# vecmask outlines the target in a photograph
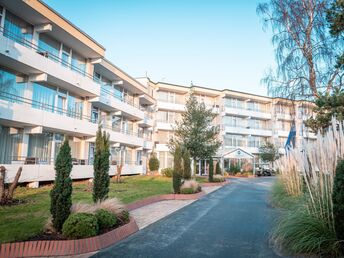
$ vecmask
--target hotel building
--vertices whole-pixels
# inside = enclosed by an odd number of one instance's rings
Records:
[[[259,153],[258,148],[264,141],[271,140],[279,146],[282,153],[293,120],[295,120],[297,133],[297,145],[315,138],[314,134],[306,132],[302,122],[310,113],[310,104],[294,103],[284,99],[272,98],[228,90],[217,90],[195,86],[188,87],[160,82],[155,83],[146,78],[134,79],[105,58],[105,48],[55,11],[39,0],[0,0],[0,165],[4,165],[8,171],[6,180],[11,182],[19,166],[24,167],[20,182],[31,182],[31,186],[38,186],[39,182],[54,180],[54,162],[63,140],[68,139],[72,152],[73,164],[72,179],[83,179],[93,177],[94,143],[98,125],[109,133],[111,144],[111,162],[110,175],[115,174],[115,163],[124,162],[123,174],[145,174],[147,170],[147,159],[153,150],[157,153],[162,168],[172,167],[172,158],[167,146],[168,139],[173,136],[173,124],[180,119],[185,106],[185,99],[191,91],[203,102],[218,115],[214,122],[221,130],[220,136],[223,143],[217,155],[222,158],[224,168],[229,166],[227,158],[240,153],[255,156]],[[200,161],[197,168],[202,171],[206,166]]]
[[[0,0],[0,163],[7,167],[10,181],[19,166],[24,166],[20,181],[29,182],[49,181],[54,179],[54,161],[64,139],[68,139],[72,152],[73,164],[72,179],[93,177],[92,161],[93,163],[95,135],[99,125],[110,134],[112,164],[124,162],[123,174],[145,174],[147,154],[153,149],[152,135],[154,122],[152,118],[152,108],[155,104],[150,88],[141,84],[105,58],[105,48],[78,28],[42,2],[37,0]],[[111,166],[110,174],[115,174],[115,166]]]
[[[289,100],[281,98],[274,98],[262,96],[230,90],[218,90],[196,86],[184,86],[161,82],[154,83],[147,78],[142,78],[138,81],[154,89],[153,97],[157,100],[155,118],[156,124],[153,137],[154,143],[154,149],[160,161],[161,168],[172,167],[173,162],[173,158],[169,151],[167,143],[173,135],[173,129],[176,121],[181,120],[181,115],[185,109],[185,104],[189,94],[191,91],[196,96],[198,101],[203,103],[217,115],[214,122],[220,129],[220,138],[222,145],[217,154],[217,158],[221,160],[224,169],[229,169],[231,159],[251,159],[251,163],[259,163],[259,148],[264,142],[269,141],[275,144],[279,149],[280,154],[285,154],[285,145],[293,124],[295,125],[296,132],[295,141],[295,146],[302,146],[308,142],[316,139],[316,135],[308,130],[304,125],[303,121],[312,115],[312,104],[308,102],[296,101],[293,102]],[[196,173],[206,173],[206,162],[200,160],[197,165],[197,169]]]

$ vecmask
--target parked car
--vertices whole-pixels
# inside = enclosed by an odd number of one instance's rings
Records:
[[[276,171],[274,169],[270,168],[268,168],[258,167],[256,171],[256,175],[259,176],[272,176],[276,175]]]

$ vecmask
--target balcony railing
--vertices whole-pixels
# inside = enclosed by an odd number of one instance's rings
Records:
[[[81,120],[85,120],[89,122],[96,123],[90,116],[86,116],[81,114],[80,112],[76,112],[72,110],[64,109],[45,103],[40,102],[9,93],[2,91],[0,91],[0,99],[3,100],[11,102],[25,105],[29,106],[33,108],[58,114],[63,116],[67,116],[73,118]]]
[[[71,64],[65,60],[62,59],[58,56],[53,53],[46,50],[34,44],[30,41],[25,39],[19,34],[19,35],[8,30],[3,27],[0,27],[0,33],[5,37],[26,47],[33,50],[34,51],[44,57],[54,61],[58,63],[61,63],[61,65],[74,71],[99,83],[97,80],[94,80],[93,75],[86,72],[78,67]]]
[[[109,90],[103,87],[101,87],[101,96],[106,97],[104,98],[108,97],[112,97],[120,101],[130,105],[134,107],[139,108],[139,105],[135,104],[134,101],[123,98],[117,95],[113,92],[112,92]]]

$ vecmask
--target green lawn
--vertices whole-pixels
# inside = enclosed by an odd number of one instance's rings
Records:
[[[49,193],[52,186],[45,186],[38,189],[32,189],[21,187],[17,189],[15,197],[27,201],[23,204],[9,207],[0,207],[0,243],[26,240],[40,233],[50,214],[49,212],[50,202]],[[146,176],[133,176],[129,177],[122,177],[123,183],[118,184],[111,182],[110,187],[109,197],[116,197],[124,203],[130,203],[150,196],[162,194],[167,194],[172,192],[171,178]],[[73,204],[79,201],[86,202],[92,202],[92,192],[89,191],[86,183],[76,182],[73,186]]]

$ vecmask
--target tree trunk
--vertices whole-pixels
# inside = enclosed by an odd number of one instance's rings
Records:
[[[5,178],[5,172],[6,170],[4,166],[1,166],[0,169],[0,203],[3,203],[4,202],[5,190],[5,182],[4,184]]]
[[[123,166],[123,164],[119,165],[117,165],[116,169],[117,167],[116,182],[119,183],[120,183],[121,179],[121,174]]]
[[[8,200],[12,200],[13,198],[13,194],[15,189],[16,189],[19,179],[21,175],[22,169],[22,167],[19,167],[19,168],[14,179],[14,180],[10,186],[8,190],[7,199]]]

